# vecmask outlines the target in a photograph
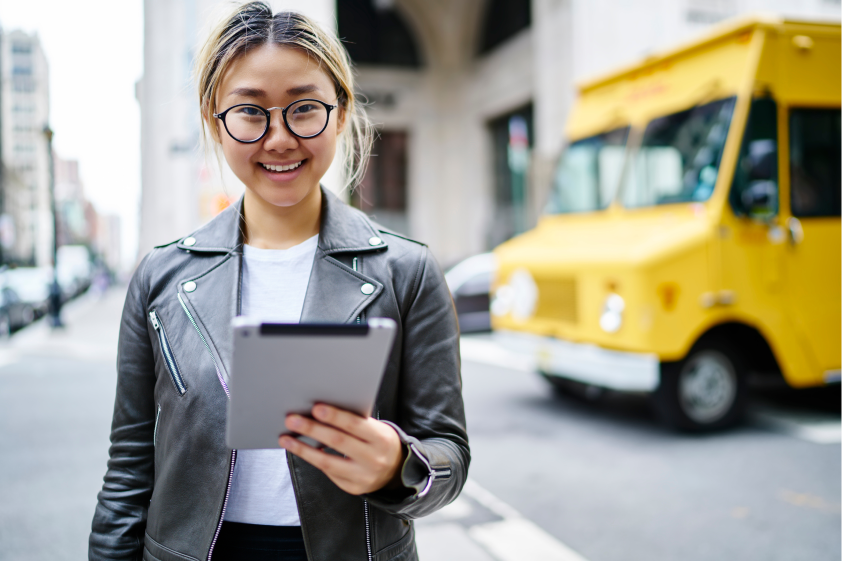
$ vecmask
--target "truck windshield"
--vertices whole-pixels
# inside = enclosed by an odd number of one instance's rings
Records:
[[[712,195],[718,174],[718,170],[736,98],[728,98],[652,120],[644,131],[640,147],[633,156],[624,177],[621,198],[623,205],[627,207],[638,207],[676,203],[705,201]]]
[[[573,142],[563,154],[555,171],[550,197],[545,211],[549,214],[584,212],[604,209],[613,199],[620,181],[626,143],[629,131],[629,127],[625,127]]]

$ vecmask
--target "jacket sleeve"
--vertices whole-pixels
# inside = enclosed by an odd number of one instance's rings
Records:
[[[146,320],[147,287],[143,277],[150,256],[147,255],[137,269],[128,289],[120,326],[117,365],[117,385],[110,439],[109,459],[102,489],[98,496],[89,542],[89,559],[141,559],[147,514],[154,481],[154,447],[153,438],[155,419],[154,393],[155,379],[153,353]]]
[[[399,434],[407,452],[401,473],[404,489],[393,491],[379,491],[365,496],[371,504],[397,517],[411,519],[428,515],[453,501],[461,491],[467,477],[470,455],[462,396],[458,324],[452,298],[440,268],[428,250],[424,247],[414,289],[410,294],[410,302],[403,318],[403,349],[399,397],[399,422],[391,424]]]

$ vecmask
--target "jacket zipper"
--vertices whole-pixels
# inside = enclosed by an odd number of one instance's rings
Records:
[[[157,410],[153,435],[153,447],[157,447],[157,435],[159,424],[159,420],[161,412],[161,406],[159,403]]]
[[[174,384],[179,395],[183,395],[187,390],[182,377],[180,373],[162,324],[155,310],[149,312],[150,320],[157,334],[162,353]]]
[[[180,294],[177,295],[177,296],[182,307],[191,323],[194,327],[206,349],[207,350],[214,365],[219,381],[220,381],[227,396],[229,395],[229,390],[227,384],[222,376],[214,356],[208,344],[200,330],[192,315],[186,306]]]
[[[211,561],[214,548],[219,536],[227,507],[234,470],[236,460],[237,450],[232,450],[229,472],[222,509],[209,551],[208,557],[208,561]],[[230,397],[229,389],[220,371],[214,356],[207,342],[180,294],[177,295],[181,305],[189,320],[195,329],[210,356],[216,371],[218,378],[222,385],[227,397]]]
[[[236,460],[237,450],[232,450],[228,481],[227,480],[225,496],[218,524],[215,533],[213,537],[208,556],[208,561],[212,561],[213,551],[218,539],[224,519],[224,515],[226,511],[229,498],[231,485],[233,477],[235,462]]]
[[[367,500],[363,498],[366,543],[367,549],[367,555],[368,561],[373,561],[373,550],[371,538],[371,532],[370,519],[369,504]],[[352,261],[352,267],[355,272],[358,272],[358,257],[355,256]],[[362,319],[361,314],[356,317],[356,323],[361,325]],[[379,410],[377,413],[377,417],[379,420]]]

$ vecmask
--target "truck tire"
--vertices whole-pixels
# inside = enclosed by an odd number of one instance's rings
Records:
[[[732,427],[741,421],[745,410],[747,389],[745,371],[740,355],[724,343],[708,342],[695,346],[684,360],[673,363],[661,363],[661,382],[652,397],[656,412],[662,421],[669,426],[681,430],[699,432],[719,430]]]

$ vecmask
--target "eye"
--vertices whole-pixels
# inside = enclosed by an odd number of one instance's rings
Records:
[[[240,107],[236,107],[233,112],[238,115],[242,116],[251,117],[264,116],[263,112],[255,106],[242,106]]]
[[[292,113],[300,115],[309,113],[320,109],[320,106],[318,104],[310,103],[304,103],[296,106],[295,107]]]

